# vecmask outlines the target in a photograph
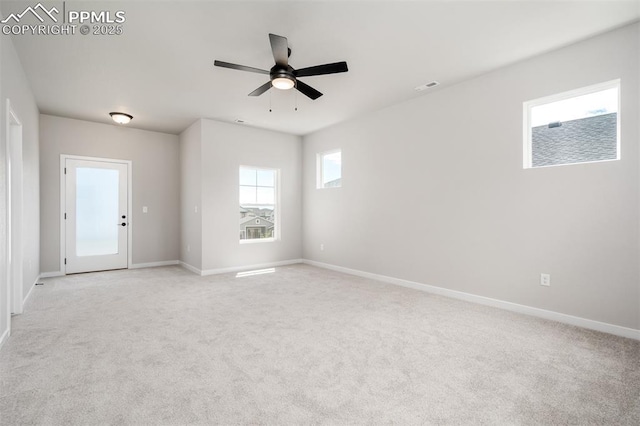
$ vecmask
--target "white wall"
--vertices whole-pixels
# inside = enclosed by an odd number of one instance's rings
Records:
[[[202,270],[202,218],[201,214],[202,174],[202,124],[200,119],[180,134],[180,139],[181,177],[180,182],[181,194],[181,223],[180,227],[181,235],[180,260],[198,270]]]
[[[41,272],[60,272],[60,155],[64,154],[127,160],[132,160],[133,206],[132,226],[133,238],[133,264],[138,264],[179,260],[179,237],[180,163],[179,138],[175,135],[46,115],[40,115],[40,121],[41,216]],[[142,206],[148,206],[148,213],[142,213]]]
[[[23,296],[26,297],[37,279],[39,272],[39,158],[38,133],[38,110],[31,90],[10,37],[4,36],[0,38],[0,101],[1,105],[0,128],[0,294],[2,298],[0,305],[0,338],[8,328],[8,315],[6,301],[7,288],[6,273],[6,251],[5,243],[7,235],[6,224],[7,213],[6,198],[6,139],[7,133],[6,110],[6,100],[10,99],[12,107],[22,123],[23,214]]]
[[[190,170],[182,170],[183,184],[193,188],[200,184],[201,219],[193,210],[198,201],[193,199],[192,189],[183,194],[183,216],[182,233],[187,236],[182,245],[191,244],[191,253],[195,251],[193,242],[201,236],[201,266],[190,264],[206,273],[212,273],[228,268],[234,268],[300,259],[302,247],[301,210],[301,138],[296,136],[210,120],[202,119],[181,135],[183,163]],[[280,170],[280,198],[279,213],[281,220],[281,237],[280,241],[239,244],[239,211],[238,178],[240,165],[276,168]],[[201,232],[196,232],[197,224],[190,224],[189,216],[201,221]],[[199,130],[202,142],[199,147],[192,143]],[[197,262],[192,258],[187,262],[190,253],[183,253],[183,259],[186,263]],[[200,158],[200,170],[192,161]],[[200,182],[196,179],[200,173]]]
[[[640,328],[640,259],[638,87],[638,23],[452,86],[429,92],[411,101],[305,136],[303,144],[303,210],[304,258],[312,260],[484,296],[636,329]],[[522,169],[522,105],[524,101],[618,78],[622,79],[622,157],[620,161],[526,170]],[[343,188],[315,190],[315,153],[335,148],[343,148]],[[551,288],[538,285],[542,272],[552,274]]]

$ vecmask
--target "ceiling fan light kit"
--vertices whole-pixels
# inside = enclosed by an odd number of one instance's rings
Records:
[[[295,83],[293,79],[292,79],[287,76],[280,76],[282,77],[277,77],[272,80],[271,81],[272,86],[275,88],[282,90],[288,90],[294,87]]]
[[[343,61],[329,64],[320,65],[299,69],[297,70],[290,66],[288,61],[291,51],[288,46],[287,38],[273,34],[269,34],[270,42],[275,64],[269,71],[257,68],[251,67],[215,60],[214,65],[220,67],[262,74],[268,74],[270,77],[270,81],[264,84],[249,94],[249,96],[258,96],[266,92],[272,87],[282,90],[288,90],[295,87],[299,91],[311,99],[314,100],[322,96],[322,93],[310,86],[299,80],[299,77],[305,77],[346,72],[348,71],[347,63]]]

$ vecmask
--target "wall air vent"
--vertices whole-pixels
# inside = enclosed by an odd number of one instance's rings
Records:
[[[436,81],[431,81],[433,82],[430,82],[420,86],[414,88],[415,91],[424,91],[424,90],[432,88],[440,84]]]

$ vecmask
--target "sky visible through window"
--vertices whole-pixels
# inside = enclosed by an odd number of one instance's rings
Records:
[[[240,204],[244,206],[261,207],[272,207],[275,203],[275,170],[267,170],[253,169],[240,167]]]
[[[548,124],[554,122],[562,122],[606,114],[618,112],[618,92],[617,88],[609,89],[537,106],[531,108],[531,126],[536,127]]]
[[[323,177],[322,182],[323,186],[327,183],[335,180],[341,178],[341,151],[322,155],[322,166],[323,170],[322,177]]]

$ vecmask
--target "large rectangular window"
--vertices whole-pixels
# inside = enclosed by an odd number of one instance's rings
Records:
[[[239,222],[240,228],[239,237],[241,242],[254,241],[270,241],[277,238],[277,208],[278,170],[252,167],[241,166],[239,170],[239,197],[240,217]]]
[[[317,154],[317,188],[327,188],[342,187],[342,171],[341,150],[333,150]]]
[[[524,103],[525,146],[524,167],[530,168],[620,159],[619,122],[619,80],[616,80],[531,101]]]

